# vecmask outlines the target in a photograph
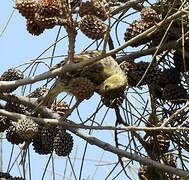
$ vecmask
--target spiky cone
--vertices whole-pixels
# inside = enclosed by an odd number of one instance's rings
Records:
[[[3,180],[10,179],[11,177],[11,175],[10,174],[6,172],[7,173],[1,172],[0,173],[0,178]]]
[[[162,19],[164,19],[168,12],[171,13],[170,15],[173,14],[178,11],[178,10],[182,3],[182,1],[178,0],[178,1],[170,0],[161,0],[157,1],[157,2],[153,4],[153,8],[157,13],[157,14],[161,15]],[[173,2],[174,2],[174,8],[173,8],[171,12],[169,12],[169,11],[173,4]]]
[[[23,73],[19,70],[15,68],[11,68],[7,70],[1,75],[1,80],[4,81],[12,81],[16,80],[23,79]]]
[[[135,87],[139,82],[144,74],[146,70],[149,65],[149,62],[145,62],[141,61],[137,63],[132,62],[128,62],[124,61],[120,66],[122,70],[126,73],[128,80],[128,84],[133,87]],[[149,85],[158,80],[160,74],[160,70],[159,69],[156,65],[152,65],[150,69],[148,71],[145,77],[140,84],[140,86],[148,84]]]
[[[10,119],[8,119],[8,118],[4,116],[0,116],[0,132],[4,132],[5,130],[9,128],[10,124]]]
[[[176,156],[173,155],[175,154],[165,154],[162,158],[162,159],[164,163],[165,164],[176,168],[177,167]]]
[[[35,15],[35,20],[38,25],[43,29],[52,29],[56,24],[56,17],[49,17],[43,16],[37,13]]]
[[[3,180],[26,180],[24,178],[18,177],[12,177],[9,173],[5,172],[7,173],[1,172],[0,173],[0,179]]]
[[[44,96],[48,93],[49,89],[43,86],[42,86],[38,88],[37,88],[26,96],[28,98],[35,98],[35,101],[40,102]],[[26,107],[26,112],[30,115],[34,116],[35,117],[42,117],[41,113],[39,112],[34,112],[32,107],[28,106],[30,107]],[[50,108],[50,105],[47,107]]]
[[[150,166],[144,165],[141,164],[139,169],[138,170],[138,175],[140,180],[148,179],[149,180],[160,180],[160,176],[157,170],[154,168]]]
[[[13,177],[9,180],[26,180],[24,178],[20,177]]]
[[[39,125],[31,119],[27,118],[23,119],[18,120],[18,122],[16,124],[16,131],[19,136],[23,139],[25,140],[23,141],[29,141],[33,139],[38,132],[38,127]]]
[[[61,116],[64,116],[66,111],[70,108],[69,107],[68,105],[65,101],[61,100],[57,100],[59,101],[54,101],[52,105],[51,104],[51,109],[56,112]]]
[[[170,175],[172,179],[170,180],[186,180],[184,178],[176,175]]]
[[[103,0],[107,2],[110,7],[115,6],[121,5],[120,4],[120,2],[122,1],[118,0]]]
[[[107,30],[107,26],[102,20],[97,17],[93,15],[87,15],[83,16],[80,22],[79,27],[82,33],[86,35],[89,38],[96,40],[103,38]]]
[[[61,14],[62,7],[61,5],[61,1],[59,0],[39,0],[38,3],[37,13],[41,16],[47,17],[51,17],[60,16]],[[64,0],[63,3],[65,3]]]
[[[80,77],[76,78],[70,81],[68,92],[71,94],[73,94],[76,98],[77,100],[81,100],[88,99],[93,95],[95,90],[96,90],[96,88],[95,84],[90,81],[89,79],[83,77]]]
[[[27,19],[31,19],[33,20],[35,16],[35,13],[37,9],[37,4],[35,0],[16,0],[16,4],[15,8],[19,10],[19,13]]]
[[[54,127],[49,127],[39,126],[39,130],[37,134],[33,139],[32,142],[33,148],[35,152],[41,155],[43,155],[51,153],[53,150],[53,144],[54,138],[57,132],[57,129]]]
[[[60,130],[57,134],[54,139],[53,146],[55,151],[58,156],[67,156],[71,153],[73,146],[73,136],[72,138],[71,134],[67,133],[68,132],[62,131]]]
[[[15,145],[21,144],[25,141],[24,140],[22,137],[21,138],[17,132],[16,125],[13,123],[6,131],[6,139],[13,144],[17,144]]]
[[[20,114],[24,114],[26,112],[25,109],[26,109],[23,105],[15,103],[14,101],[10,102],[7,102],[4,107],[4,109],[10,112],[15,112]],[[2,132],[11,126],[11,119],[8,118],[3,116],[0,116],[1,118],[0,122],[1,126],[0,131],[2,130]]]
[[[15,112],[20,114],[24,114],[26,111],[25,112],[26,108],[24,105],[16,103],[17,102],[11,101],[13,102],[7,102],[4,107],[5,109],[6,110],[10,112]]]
[[[36,109],[37,110],[41,105],[50,106],[54,101],[58,95],[59,94],[62,92],[66,92],[76,97],[77,101],[81,101],[85,99],[89,99],[93,94],[96,88],[96,86],[88,79],[83,77],[73,78],[63,76],[59,76],[59,77],[56,81],[53,86],[49,91],[47,95],[41,101]]]
[[[124,34],[124,39],[126,42],[130,40],[138,35],[142,33],[154,25],[154,23],[150,21],[148,22],[149,21],[145,21],[142,19],[138,20],[134,20],[129,26],[126,30]],[[145,37],[147,38],[144,38],[138,41],[133,42],[130,46],[135,47],[139,46],[140,45],[144,44],[150,41],[152,39]]]
[[[175,104],[181,104],[186,102],[188,98],[188,95],[186,89],[182,86],[180,84],[180,86],[176,84],[167,84],[163,90],[163,97],[164,99],[169,101]]]
[[[150,45],[150,46],[154,47],[152,46],[158,46],[160,43],[165,33],[165,30],[163,29],[160,31],[158,31],[152,34],[150,37],[151,40]],[[167,39],[166,38],[167,41],[166,42],[169,40]]]
[[[30,34],[38,36],[39,35],[43,33],[45,29],[45,28],[42,27],[38,25],[38,24],[35,20],[27,19],[26,25],[27,29],[27,30]]]
[[[161,156],[165,153],[167,153],[170,145],[170,140],[164,135],[160,134],[156,136],[153,136],[149,139],[148,144],[149,142],[149,146],[152,151],[152,153],[154,157],[155,158]]]
[[[175,69],[179,71],[180,72],[185,72],[189,71],[189,58],[186,57],[184,61],[182,53],[177,50],[174,52],[173,59],[175,67]]]
[[[152,40],[150,45],[152,46],[156,46],[159,45],[164,35],[166,35],[166,39],[165,37],[164,42],[165,43],[172,41],[178,40],[182,35],[182,33],[181,22],[177,22],[179,21],[175,22],[174,22],[168,32],[167,33],[167,29],[168,27],[166,26],[162,28],[156,32],[152,33],[150,36],[151,40]],[[183,22],[183,28],[187,33],[188,29],[188,22]]]
[[[37,88],[32,92],[27,95],[28,98],[39,98],[47,94],[49,90],[49,89],[43,86],[42,86],[38,88]]]
[[[10,81],[19,80],[24,78],[23,73],[19,70],[15,68],[11,68],[7,70],[1,75],[0,80],[1,81]],[[16,86],[15,88],[5,89],[0,89],[0,92],[4,92],[8,93],[12,92],[18,88]]]
[[[166,154],[168,155],[164,155],[162,159],[165,165],[168,165],[172,167],[177,168],[176,156],[175,158],[174,154]],[[174,180],[185,180],[181,177],[173,174],[171,174],[167,172],[164,174],[166,175],[167,179]]]
[[[174,68],[169,68],[171,69],[165,69],[160,73],[159,77],[158,82],[157,82],[159,86],[164,88],[167,84],[180,84],[181,80],[181,76],[179,72]]]
[[[145,126],[148,127],[160,127],[162,123],[160,121],[158,117],[155,113],[151,113],[150,115],[149,113],[149,116],[146,122]],[[147,136],[156,136],[160,134],[162,132],[160,131],[145,131]]]
[[[144,21],[151,22],[155,22],[156,18],[157,18],[157,14],[155,10],[148,6],[149,7],[144,7],[141,11],[140,13],[141,17]]]
[[[80,0],[70,0],[70,4],[72,9],[74,9],[80,5]],[[68,3],[68,0],[67,1]]]
[[[133,76],[133,71],[131,76],[130,74],[132,69],[136,69],[137,67],[136,63],[132,62],[127,62],[125,61],[120,64],[120,68],[124,71],[127,76],[128,80],[128,85],[131,86],[136,86],[138,81],[137,79],[140,79],[136,77],[137,72],[136,74],[135,72],[135,76]]]
[[[154,97],[152,98],[159,98],[161,100],[165,99],[163,97],[163,88],[162,88],[155,82],[152,83],[148,85],[150,94]]]
[[[82,17],[86,15],[93,15],[104,21],[107,19],[107,15],[106,10],[104,5],[105,5],[103,1],[97,0],[95,1],[90,1],[82,2],[82,4],[81,4],[78,12],[81,18]]]

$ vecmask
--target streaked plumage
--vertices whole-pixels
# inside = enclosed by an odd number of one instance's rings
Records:
[[[80,99],[75,92],[75,90],[76,86],[73,86],[73,79],[81,77],[88,79],[88,80],[95,85],[94,91],[101,95],[107,94],[109,92],[118,92],[123,89],[124,91],[126,84],[127,86],[127,79],[126,75],[121,69],[118,64],[113,57],[109,56],[107,57],[102,59],[90,65],[86,66],[83,68],[72,72],[68,72],[59,76],[53,86],[50,90],[46,97],[40,102],[39,106],[43,105],[47,105],[49,102],[49,100],[52,104],[52,99],[54,100],[58,95],[58,94],[62,92],[66,92],[72,95],[76,96],[76,99]],[[83,61],[87,61],[90,58],[97,56],[101,54],[101,51],[100,51],[94,50],[96,51],[91,51],[83,52],[80,54],[75,54],[74,57],[73,61],[74,63],[78,63]],[[53,70],[60,67],[64,65],[66,61],[65,60],[54,66],[51,70]],[[79,89],[80,88],[84,88],[84,85],[81,87],[79,83],[78,84],[77,88]],[[89,83],[85,85],[88,86]],[[85,93],[85,89],[83,92]],[[92,84],[91,87],[93,87]]]

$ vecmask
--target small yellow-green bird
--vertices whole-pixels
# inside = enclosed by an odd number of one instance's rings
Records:
[[[39,104],[37,108],[42,105],[48,105],[54,101],[58,94],[62,92],[66,92],[70,94],[75,96],[77,100],[81,102],[81,101],[85,99],[89,99],[93,95],[94,91],[103,96],[107,96],[110,91],[110,95],[119,93],[120,91],[123,92],[127,83],[127,75],[123,72],[114,58],[110,56],[107,57],[102,59],[96,62],[81,69],[71,72],[66,73],[59,76],[52,87],[44,98]],[[103,52],[95,50],[93,51],[89,51],[83,52],[79,54],[75,54],[73,59],[73,63],[77,63],[88,60],[93,57],[100,55]],[[53,67],[52,70],[56,69],[63,65],[65,61],[63,61]]]

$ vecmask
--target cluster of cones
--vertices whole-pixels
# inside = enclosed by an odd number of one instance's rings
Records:
[[[0,173],[0,179],[3,180],[24,180],[24,178],[20,177],[12,177],[9,173],[1,172]]]
[[[166,100],[171,102],[175,104],[181,104],[186,102],[188,98],[187,90],[183,85],[182,81],[183,73],[189,71],[189,57],[187,53],[188,45],[186,38],[185,49],[185,57],[183,57],[183,52],[180,45],[173,54],[172,58],[174,67],[170,66],[166,68],[164,63],[163,65],[163,69],[160,69],[158,63],[162,62],[155,62],[151,64],[148,70],[147,69],[150,63],[142,61],[137,63],[133,62],[123,62],[121,65],[122,68],[126,73],[128,77],[128,84],[132,87],[136,87],[136,85],[139,87],[143,85],[148,85],[150,93],[154,98],[158,98],[161,100]],[[125,41],[130,40],[155,25],[159,22],[163,20],[168,12],[170,6],[173,1],[166,1],[166,5],[162,7],[160,2],[155,3],[150,7],[144,7],[141,12],[141,19],[135,20],[132,22],[126,30],[124,37]],[[149,48],[159,44],[165,34],[166,28],[160,28],[151,35],[143,38],[130,44],[133,47],[137,47],[143,44],[147,44]],[[172,40],[177,40],[181,37],[182,31],[182,26],[178,26],[179,22],[174,22],[168,32],[164,42],[165,43]],[[175,11],[182,3],[181,1],[177,1],[171,13],[177,12]],[[185,31],[188,31],[188,21],[184,20],[183,24]],[[140,81],[146,71],[147,72],[145,76],[142,81]]]
[[[85,35],[89,38],[97,40],[103,38],[108,26],[104,22],[108,17],[108,13],[111,6],[119,5],[119,2],[115,1],[105,1],[107,0],[99,1],[101,0],[81,2],[77,0],[70,1],[70,7],[67,0],[59,1],[61,0],[40,0],[37,2],[34,0],[16,0],[16,9],[18,9],[22,16],[28,20],[26,24],[28,32],[34,35],[38,35],[42,34],[45,29],[52,29],[55,25],[59,24],[58,21],[59,18],[65,20],[67,19],[69,14],[68,10],[69,6],[71,10],[71,14],[78,13],[81,18],[80,22],[75,23]]]
[[[9,142],[16,145],[24,143],[32,142],[33,147],[35,151],[39,154],[49,154],[54,150],[58,156],[68,156],[71,151],[73,147],[73,139],[71,135],[65,130],[58,127],[47,127],[41,124],[40,125],[30,118],[20,119],[16,122],[4,116],[0,116],[0,132],[6,131],[6,137]],[[12,101],[12,103],[8,102],[4,105],[4,109],[10,112],[14,112],[31,116],[41,117],[41,114],[37,113],[33,114],[31,109],[25,106]],[[11,81],[21,79],[23,79],[23,75],[22,72],[15,68],[11,68],[4,72],[1,77],[0,76],[1,81]],[[67,104],[63,101],[55,101],[50,108],[57,113],[62,116],[69,109]],[[40,87],[28,95],[27,97],[32,98],[39,98],[44,96],[48,91],[48,89],[44,87]],[[5,89],[4,91],[2,88],[0,92],[9,93],[15,90],[16,88],[12,89]]]

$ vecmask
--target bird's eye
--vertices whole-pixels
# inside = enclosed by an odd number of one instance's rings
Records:
[[[109,85],[105,85],[105,89],[108,89],[109,87]]]

